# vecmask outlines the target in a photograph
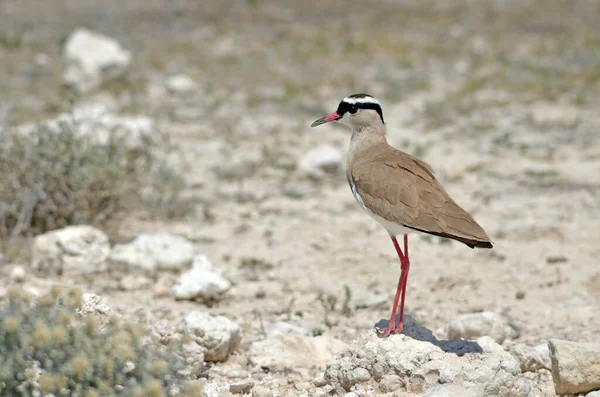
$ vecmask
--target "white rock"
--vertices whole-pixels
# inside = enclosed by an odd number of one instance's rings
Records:
[[[172,287],[173,294],[176,299],[191,299],[200,298],[206,300],[219,300],[227,290],[228,291],[232,284],[222,276],[221,272],[217,271],[209,260],[204,255],[200,255],[193,258],[192,268],[181,275],[176,284]]]
[[[205,358],[204,348],[197,343],[193,341],[182,345],[181,349],[185,362],[189,365],[195,365],[204,362]]]
[[[168,78],[166,86],[169,91],[175,94],[188,94],[196,89],[196,83],[189,76],[181,74],[177,74]]]
[[[442,384],[450,384],[462,386],[468,389],[473,389],[476,395],[511,397],[527,396],[531,389],[531,383],[522,376],[518,363],[509,353],[505,351],[489,337],[478,338],[475,342],[466,340],[446,341],[429,340],[425,338],[417,340],[402,334],[380,339],[373,331],[369,332],[343,352],[326,367],[325,378],[334,389],[348,391],[357,387],[360,381],[355,371],[358,367],[366,369],[378,386],[380,392],[389,392],[400,389],[411,392],[422,392]]]
[[[383,376],[379,382],[378,386],[381,391],[385,393],[392,392],[398,390],[403,387],[404,387],[404,383],[402,379],[397,375],[393,374],[389,374]]]
[[[338,149],[329,145],[323,145],[310,150],[299,160],[298,169],[302,172],[312,177],[319,179],[324,177],[326,173],[333,173],[340,169],[342,165],[342,155]]]
[[[107,145],[119,138],[128,150],[139,150],[156,141],[156,130],[154,120],[144,115],[132,115],[124,116],[115,114],[108,108],[111,106],[101,103],[93,103],[76,106],[71,113],[63,113],[55,118],[43,121],[43,124],[49,132],[59,133],[65,125],[72,129],[79,136],[89,137],[91,143],[99,145]],[[29,123],[17,127],[16,131],[21,134],[27,135],[39,129],[38,123]]]
[[[252,364],[278,371],[291,370],[301,368],[310,368],[323,366],[337,354],[347,347],[345,343],[326,334],[315,337],[309,337],[292,334],[278,334],[261,341],[254,342],[250,347],[249,358]]]
[[[97,88],[104,82],[121,75],[131,63],[131,53],[123,49],[117,41],[107,36],[82,28],[77,28],[68,38],[63,49],[68,65],[63,77],[66,83],[72,86],[81,93],[85,93]]]
[[[45,233],[37,236],[34,240],[32,248],[32,257],[31,264],[36,268],[43,268],[48,263],[58,264],[66,271],[72,270],[84,273],[91,273],[105,270],[107,266],[107,260],[110,253],[110,247],[109,240],[105,233],[95,228],[85,225],[71,226]]]
[[[285,322],[276,322],[271,328],[268,332],[267,335],[268,338],[272,337],[277,334],[293,334],[303,336],[310,336],[310,332],[304,328]]]
[[[92,316],[98,320],[102,329],[106,326],[110,317],[115,316],[120,317],[119,314],[112,310],[105,299],[98,295],[91,293],[84,293],[81,297],[81,306],[76,312],[81,316],[85,317]]]
[[[10,277],[11,281],[17,283],[21,283],[25,281],[27,275],[26,274],[25,269],[21,266],[16,266],[11,270]]]
[[[557,394],[571,394],[588,392],[600,389],[600,344],[575,342],[557,339],[553,339],[548,342],[552,367],[552,376]]]
[[[223,361],[241,344],[241,331],[239,325],[222,316],[213,316],[206,312],[192,311],[184,318],[184,331],[190,335],[194,341],[205,349],[205,361]]]
[[[530,346],[523,344],[517,344],[511,348],[511,352],[520,363],[520,367],[522,372],[536,371],[542,368],[550,370],[551,368],[551,362],[548,344],[544,343],[536,346]]]
[[[596,391],[594,391],[589,393],[584,396],[586,397],[600,397],[600,390]]]
[[[169,270],[178,269],[188,265],[192,262],[194,255],[194,247],[192,243],[185,238],[175,235],[163,233],[156,234],[143,234],[138,236],[133,242],[126,244],[116,245],[113,249],[110,256],[111,261],[122,264],[149,270],[162,269]]]
[[[479,397],[482,395],[477,393],[474,389],[469,389],[462,386],[456,385],[440,385],[433,388],[427,390],[427,392],[423,394],[423,397]]]
[[[472,340],[482,336],[490,336],[498,343],[502,343],[507,337],[509,327],[504,319],[500,314],[493,312],[480,312],[461,315],[450,323],[448,333],[448,339],[455,339],[462,338]]]

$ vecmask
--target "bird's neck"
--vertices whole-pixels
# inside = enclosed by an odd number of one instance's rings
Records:
[[[383,124],[380,126],[369,126],[361,128],[362,129],[353,130],[351,140],[347,161],[348,167],[353,163],[357,156],[360,156],[361,152],[372,151],[370,150],[377,146],[387,146],[387,140],[385,134],[385,127]]]

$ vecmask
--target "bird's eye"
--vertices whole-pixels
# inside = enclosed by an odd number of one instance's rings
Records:
[[[353,106],[347,111],[351,114],[356,114],[358,112],[358,108],[355,106]]]

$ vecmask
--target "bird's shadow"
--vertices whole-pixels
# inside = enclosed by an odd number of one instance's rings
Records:
[[[446,340],[439,340],[433,335],[432,331],[420,325],[411,316],[404,314],[404,329],[402,333],[403,334],[417,340],[431,343],[437,346],[445,352],[449,353],[453,353],[459,356],[471,353],[480,353],[484,352],[477,342],[462,339]],[[376,323],[374,328],[382,330],[386,328],[390,321],[383,319]],[[396,316],[396,325],[399,320],[399,315]]]

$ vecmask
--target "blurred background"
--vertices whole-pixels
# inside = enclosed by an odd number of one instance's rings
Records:
[[[497,312],[510,330],[501,342],[507,349],[514,343],[540,344],[553,337],[600,343],[600,268],[600,2],[591,0],[487,1],[335,1],[51,0],[0,0],[0,197],[1,299],[7,300],[8,286],[16,283],[36,297],[55,287],[71,287],[101,295],[113,309],[128,318],[143,312],[152,324],[161,321],[177,324],[193,309],[225,316],[241,326],[243,337],[235,362],[216,365],[202,376],[221,384],[229,379],[224,364],[250,371],[253,342],[265,340],[267,330],[282,320],[313,335],[328,334],[348,344],[389,314],[399,269],[395,253],[384,230],[359,210],[345,181],[345,155],[351,134],[338,125],[309,129],[311,122],[334,110],[342,97],[363,91],[381,100],[390,144],[430,163],[450,194],[481,223],[497,246],[491,251],[470,251],[460,244],[426,236],[413,236],[406,312],[441,339],[447,336],[450,321],[465,313]],[[196,254],[206,255],[218,285],[173,289],[185,277],[202,278],[185,273]],[[539,393],[554,393],[548,371],[534,375]],[[270,391],[306,381],[302,374],[285,386],[251,376]],[[88,225],[94,229],[67,229],[73,225]]]

